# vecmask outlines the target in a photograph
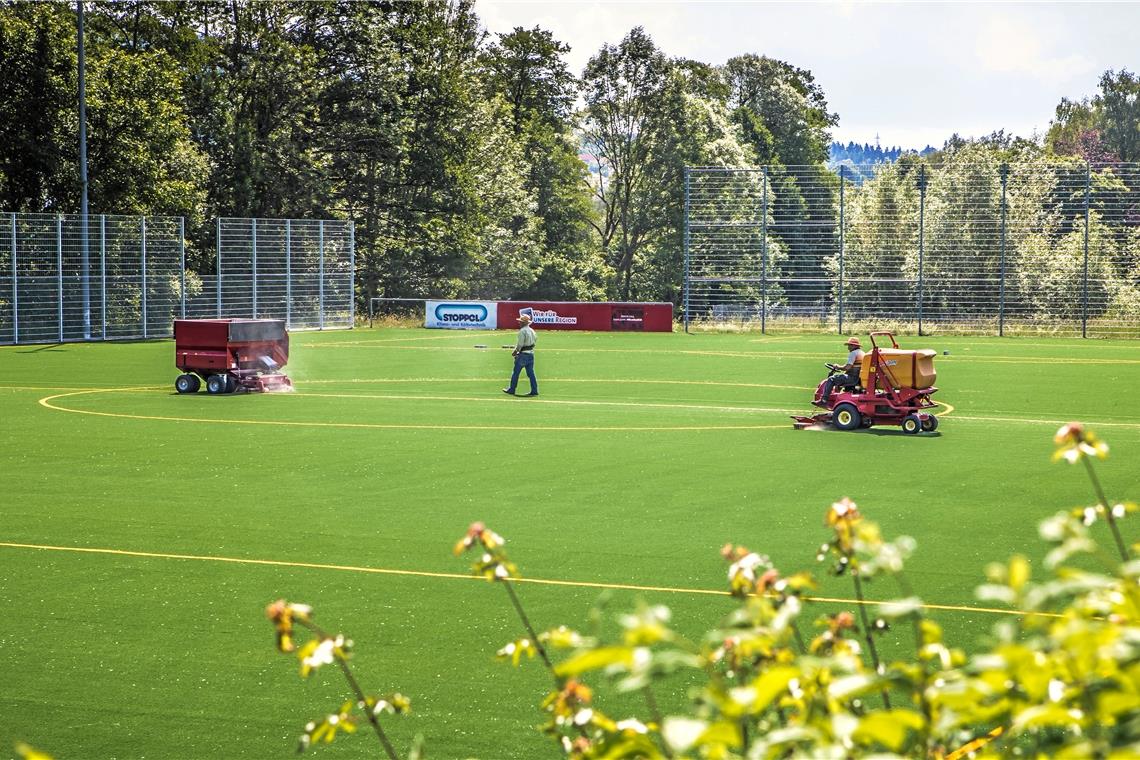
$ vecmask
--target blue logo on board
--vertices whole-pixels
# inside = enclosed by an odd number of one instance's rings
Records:
[[[435,316],[440,323],[449,324],[479,324],[486,321],[489,313],[487,308],[480,304],[450,303],[445,303],[435,306]]]

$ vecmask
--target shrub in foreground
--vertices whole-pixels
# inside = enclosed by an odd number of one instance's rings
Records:
[[[540,702],[547,719],[541,728],[565,756],[573,760],[685,758],[908,757],[953,760],[963,757],[1118,757],[1140,755],[1140,562],[1122,537],[1121,522],[1138,509],[1134,503],[1108,500],[1092,462],[1107,457],[1107,446],[1075,422],[1057,431],[1055,459],[1084,466],[1097,500],[1042,521],[1039,535],[1049,546],[1042,577],[1035,580],[1029,560],[1019,555],[989,566],[976,597],[1010,612],[994,626],[986,646],[971,656],[949,642],[907,580],[905,566],[915,542],[906,536],[887,539],[849,498],[834,503],[825,513],[826,539],[815,555],[831,574],[851,579],[854,611],[821,612],[810,572],[782,573],[763,555],[742,546],[725,545],[728,591],[738,602],[733,612],[699,640],[690,640],[672,628],[667,607],[642,604],[618,617],[620,635],[611,640],[562,627],[539,630],[530,619],[514,584],[519,572],[506,553],[504,539],[481,523],[474,523],[455,547],[455,553],[474,552],[473,572],[503,588],[520,621],[523,635],[501,647],[497,655],[517,666],[536,658],[550,672],[552,687]],[[270,606],[282,651],[290,651],[293,621],[306,627],[316,636],[297,652],[303,667],[338,663],[356,695],[331,717],[308,725],[301,745],[333,739],[339,726],[355,723],[354,708],[367,715],[388,757],[397,757],[376,719],[381,703],[397,711],[392,701],[365,696],[350,676],[346,643],[313,627],[309,608],[280,602]],[[680,675],[692,686],[688,708],[681,714],[663,714],[656,696]],[[612,715],[605,706],[607,692],[636,694],[642,707],[634,714]],[[893,585],[897,596],[885,601],[870,600],[865,593],[871,583]],[[1097,539],[1099,523],[1105,524],[1113,546],[1107,551]],[[888,651],[902,654],[884,657],[883,637],[895,638]]]

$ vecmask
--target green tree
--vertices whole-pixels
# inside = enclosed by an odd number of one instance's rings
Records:
[[[1123,68],[1120,72],[1106,71],[1099,80],[1100,92],[1093,100],[1106,146],[1121,160],[1127,162],[1140,161],[1140,78]]]
[[[511,124],[518,139],[523,143],[530,171],[525,184],[535,203],[535,212],[541,220],[544,248],[540,270],[532,285],[514,293],[515,297],[551,299],[567,298],[588,299],[604,296],[605,265],[592,243],[590,223],[594,215],[586,179],[588,169],[578,157],[570,128],[573,102],[577,94],[577,82],[567,68],[563,58],[570,48],[554,39],[551,33],[537,27],[529,30],[518,27],[484,49],[479,56],[481,80],[488,97],[501,96],[509,106]]]
[[[74,22],[66,7],[53,4],[7,3],[0,5],[0,181],[0,205],[15,211],[71,211],[78,207],[78,177],[73,156],[77,153],[75,101],[75,75]]]

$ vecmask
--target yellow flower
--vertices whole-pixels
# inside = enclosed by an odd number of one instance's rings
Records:
[[[307,620],[313,610],[309,605],[287,603],[284,599],[280,599],[266,606],[266,615],[274,624],[276,631],[276,645],[280,652],[292,652],[295,647],[292,637],[294,619]]]
[[[1106,459],[1108,454],[1108,445],[1099,439],[1094,433],[1079,422],[1072,422],[1060,427],[1054,437],[1054,443],[1058,446],[1052,457],[1054,462],[1064,459],[1073,465],[1085,457],[1095,457],[1099,459]]]

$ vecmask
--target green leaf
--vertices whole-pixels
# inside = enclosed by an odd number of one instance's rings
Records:
[[[908,731],[921,731],[926,722],[922,715],[913,711],[896,709],[870,713],[862,718],[853,735],[854,740],[865,745],[877,745],[885,747],[894,752],[902,752],[907,739]]]
[[[770,669],[752,683],[756,693],[750,712],[757,714],[762,712],[781,694],[787,690],[788,684],[792,679],[799,676],[799,669],[791,666],[783,666]]]
[[[558,665],[555,669],[556,675],[561,677],[574,676],[582,673],[607,667],[616,664],[620,664],[627,667],[633,663],[633,647],[610,646],[587,651],[574,657]]]

